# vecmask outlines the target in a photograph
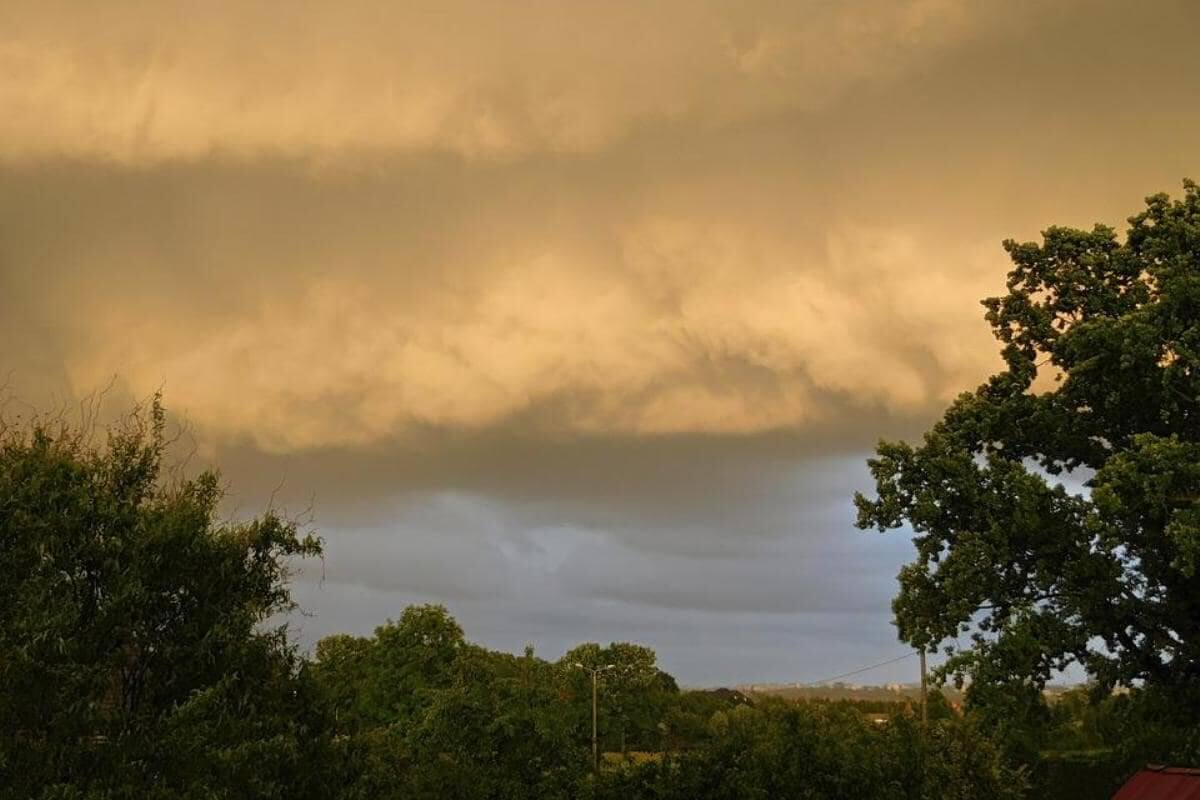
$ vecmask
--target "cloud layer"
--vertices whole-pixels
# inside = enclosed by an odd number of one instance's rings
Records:
[[[296,3],[112,3],[101,6],[64,2],[9,4],[0,21],[0,96],[9,110],[0,126],[0,145],[9,157],[60,155],[107,158],[129,163],[229,154],[337,157],[386,151],[441,151],[473,158],[517,158],[539,152],[592,153],[644,127],[657,124],[724,125],[791,110],[819,108],[858,82],[884,81],[1005,18],[962,0],[863,0],[848,4],[749,2],[604,2],[562,3],[522,0],[499,7],[467,0],[422,4],[361,1],[346,4]]]

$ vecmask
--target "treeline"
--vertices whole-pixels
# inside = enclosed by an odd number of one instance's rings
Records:
[[[1031,771],[1014,760],[1014,731],[981,709],[960,716],[938,710],[926,731],[904,710],[878,725],[852,703],[752,702],[732,691],[685,692],[658,665],[651,649],[632,644],[581,644],[557,660],[495,652],[468,642],[457,622],[441,606],[412,606],[367,637],[331,636],[305,658],[275,620],[292,607],[287,580],[294,559],[319,556],[322,542],[273,512],[246,523],[221,523],[217,512],[221,491],[215,474],[184,478],[163,469],[163,411],[156,402],[94,445],[91,431],[34,422],[0,432],[0,797],[27,800],[114,800],[118,798],[334,798],[340,800],[375,798],[688,798],[1015,798],[1023,796]],[[600,668],[598,732],[605,757],[597,774],[591,759],[591,674]]]
[[[879,716],[913,715],[920,712],[920,697],[888,700],[811,696],[791,697],[781,694],[763,695],[767,697],[775,697],[791,702],[821,705],[843,705],[857,710],[864,714]],[[928,693],[926,712],[927,717],[934,720],[949,719],[956,713],[940,689],[933,686]]]
[[[347,771],[342,797],[554,797],[673,798],[787,796],[809,791],[816,797],[924,797],[957,786],[960,797],[1020,797],[1021,777],[968,721],[948,721],[922,737],[912,714],[901,714],[887,726],[874,725],[854,702],[798,704],[768,699],[752,704],[740,693],[679,690],[671,677],[657,668],[652,650],[633,644],[579,645],[553,663],[536,657],[531,650],[518,657],[468,644],[459,625],[440,606],[414,606],[367,638],[335,636],[320,641],[308,672],[334,715],[334,737]],[[591,671],[599,668],[598,727],[601,749],[608,754],[598,780],[590,773]]]
[[[467,642],[457,622],[441,606],[413,606],[366,638],[338,635],[321,640],[306,673],[327,705],[334,742],[343,766],[342,797],[569,797],[590,769],[591,679],[588,669],[602,668],[598,729],[604,749],[660,750],[674,744],[668,719],[684,721],[679,731],[703,731],[702,724],[686,724],[695,714],[677,703],[681,695],[673,679],[656,667],[654,651],[634,644],[579,645],[555,663],[536,657],[531,648],[522,656],[492,651]]]

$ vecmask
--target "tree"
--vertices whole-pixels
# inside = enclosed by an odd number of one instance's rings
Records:
[[[335,634],[324,638],[317,643],[315,650],[315,659],[309,667],[309,672],[320,689],[332,712],[338,732],[352,732],[358,730],[370,716],[370,709],[366,707],[366,690],[368,681],[371,677],[371,661],[375,654],[375,639]]]
[[[273,513],[243,524],[218,524],[219,481],[214,472],[168,482],[162,472],[164,413],[158,400],[112,431],[103,445],[93,445],[90,430],[39,421],[0,432],[0,637],[0,797],[306,797],[324,794],[322,770],[329,735],[310,683],[284,628],[266,627],[270,619],[291,607],[287,583],[289,558],[319,555],[320,542]]]
[[[1171,692],[1194,714],[1200,683],[1200,341],[1200,189],[1187,180],[1182,199],[1153,195],[1120,242],[1112,229],[1097,224],[1090,232],[1052,226],[1038,243],[1004,242],[1014,266],[1008,277],[1006,295],[985,300],[986,317],[1002,347],[1005,368],[975,390],[958,397],[919,445],[884,441],[869,464],[876,483],[877,498],[856,497],[859,527],[885,530],[908,525],[916,537],[917,560],[902,569],[893,607],[901,639],[926,650],[970,632],[968,647],[951,646],[941,675],[970,676],[977,694],[990,686],[1039,690],[1055,671],[1073,663],[1083,666],[1103,695],[1113,687],[1144,684]],[[1061,476],[1073,474],[1083,490],[1067,488]]]
[[[589,770],[585,747],[573,734],[568,705],[556,690],[554,665],[536,657],[530,647],[522,658],[468,644],[455,663],[450,684],[433,692],[431,702],[408,737],[414,763],[405,797],[525,799],[574,797],[577,783]]]
[[[599,727],[601,736],[625,753],[631,742],[635,747],[656,744],[662,733],[659,728],[670,701],[679,691],[674,679],[657,668],[655,652],[650,648],[636,644],[615,642],[606,647],[593,643],[581,644],[564,654],[559,663],[568,691],[577,701],[574,707],[577,725],[590,731],[591,719],[591,685],[590,668],[605,668],[599,675]],[[574,664],[582,664],[587,670],[577,669]]]
[[[615,642],[605,649],[602,659],[607,663],[614,665],[614,669],[604,675],[605,687],[605,703],[613,717],[620,751],[624,756],[631,744],[636,748],[656,748],[662,732],[658,729],[669,702],[678,691],[674,679],[656,667],[656,653],[649,647],[630,643]]]
[[[398,621],[391,620],[376,629],[369,655],[363,702],[367,713],[375,722],[388,724],[397,723],[403,725],[416,718],[429,702],[431,691],[449,685],[455,663],[465,645],[464,631],[443,605],[422,605],[406,607]]]
[[[663,719],[666,729],[666,749],[681,750],[704,745],[709,738],[711,721],[716,714],[730,711],[737,707],[751,704],[750,700],[738,691],[729,689],[714,689],[710,690],[691,690],[679,692],[670,704]]]

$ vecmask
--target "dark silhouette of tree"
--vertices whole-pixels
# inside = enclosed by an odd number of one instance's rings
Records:
[[[1056,671],[1074,662],[1088,671],[1100,696],[1115,686],[1144,686],[1176,697],[1176,707],[1193,719],[1200,708],[1200,367],[1200,189],[1188,180],[1181,200],[1155,194],[1130,222],[1125,241],[1100,224],[1088,231],[1054,227],[1044,231],[1042,243],[1004,243],[1013,263],[1005,295],[984,301],[988,321],[1002,347],[1005,368],[974,391],[958,397],[919,445],[884,441],[869,464],[878,489],[876,498],[857,497],[859,527],[884,530],[906,526],[914,532],[918,558],[899,573],[900,591],[893,605],[902,640],[927,650],[970,633],[964,648],[950,643],[943,675],[970,676],[969,700],[1009,704],[1003,715],[1039,714],[1040,690]],[[1058,481],[1069,473],[1086,487],[1082,492]]]
[[[272,512],[243,524],[220,524],[215,517],[220,491],[216,474],[206,472],[193,479],[167,481],[162,471],[164,413],[157,399],[94,446],[91,429],[39,421],[0,432],[0,739],[0,797],[319,797],[328,790],[323,772],[329,737],[311,684],[283,628],[266,627],[270,618],[291,607],[287,583],[287,559],[320,554],[320,542]]]

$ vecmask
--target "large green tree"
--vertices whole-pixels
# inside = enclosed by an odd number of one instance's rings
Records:
[[[375,629],[374,636],[365,638],[336,633],[318,642],[312,672],[337,717],[339,730],[345,732],[381,725],[394,725],[405,728],[424,712],[435,690],[448,686],[453,678],[453,667],[466,646],[463,630],[443,605],[413,605],[405,608],[399,620],[389,620]]]
[[[311,673],[337,719],[339,767],[343,780],[338,797],[348,800],[371,798],[568,798],[590,763],[575,724],[574,705],[561,690],[559,669],[527,650],[523,657],[492,651],[465,641],[462,629],[443,606],[423,605],[406,607],[399,619],[378,627],[373,637],[331,636],[319,641]]]
[[[670,704],[678,694],[678,687],[673,677],[658,668],[656,654],[651,648],[631,643],[615,642],[605,647],[593,642],[577,645],[561,657],[558,664],[565,691],[571,699],[577,729],[590,733],[591,719],[591,669],[599,668],[598,712],[598,730],[604,746],[617,748],[624,754],[629,747],[657,749],[665,729],[660,727]]]
[[[438,799],[446,797],[485,800],[567,799],[578,796],[576,790],[589,765],[586,748],[573,729],[569,700],[556,690],[556,666],[535,656],[531,646],[519,657],[468,644],[455,662],[450,684],[432,692],[432,701],[407,738],[414,764],[405,797]]]
[[[877,486],[877,498],[857,497],[860,527],[883,530],[908,526],[915,536],[917,559],[902,569],[894,610],[901,638],[923,649],[951,642],[945,674],[970,675],[976,687],[1040,688],[1060,667],[1082,665],[1102,691],[1117,685],[1151,687],[1195,704],[1200,677],[1200,346],[1200,190],[1186,181],[1182,199],[1152,195],[1122,238],[1101,224],[1088,231],[1057,227],[1045,230],[1041,243],[1004,243],[1013,263],[1005,295],[985,300],[986,317],[1002,347],[1004,368],[975,390],[959,396],[918,445],[885,441],[869,464]]]
[[[301,664],[283,629],[268,627],[269,619],[288,608],[287,560],[320,553],[320,543],[273,513],[244,524],[220,524],[216,517],[220,483],[212,472],[190,480],[164,480],[162,469],[164,415],[157,401],[95,446],[87,429],[35,423],[8,427],[0,438],[0,797],[172,797],[237,798],[323,796],[326,728]]]

